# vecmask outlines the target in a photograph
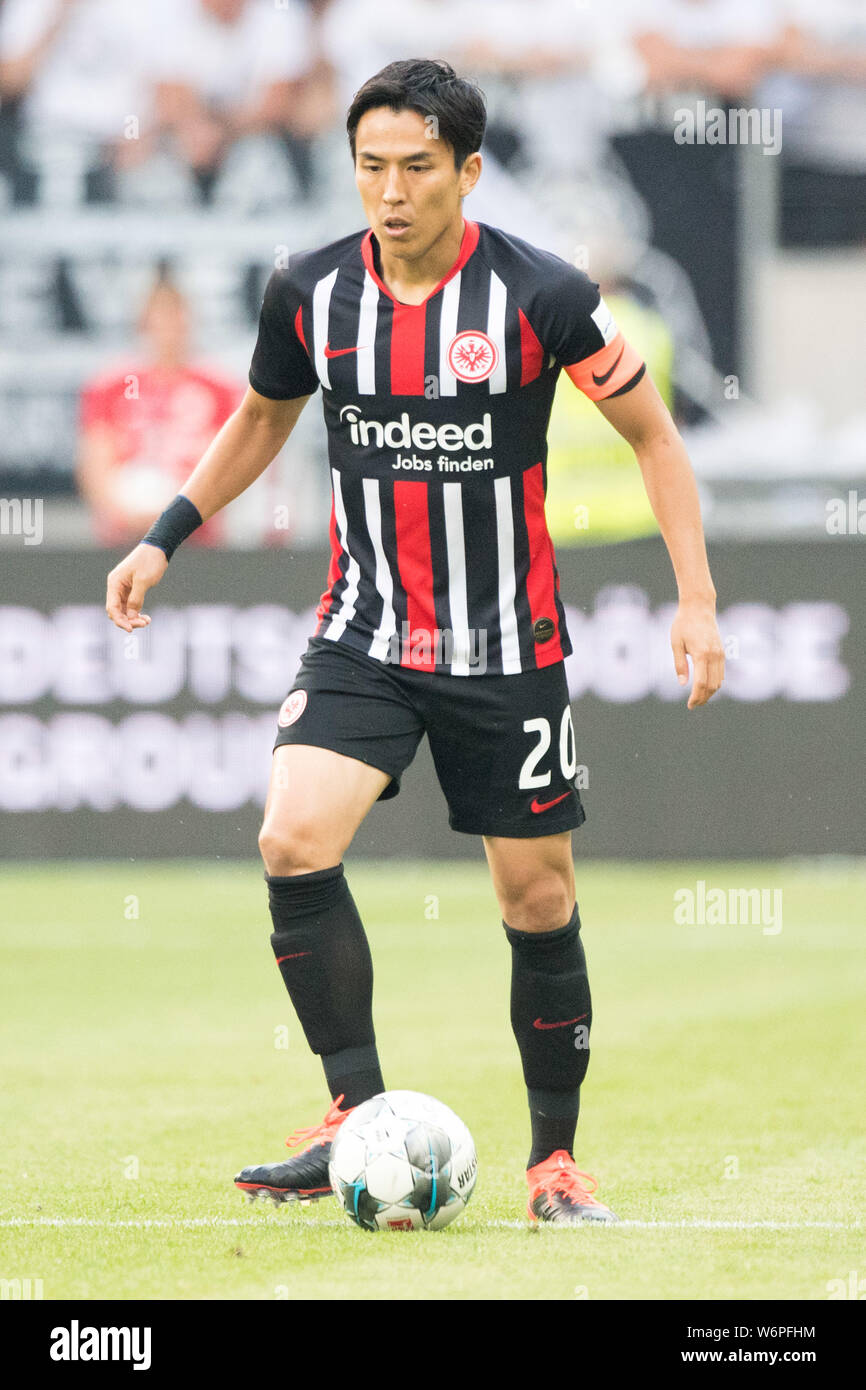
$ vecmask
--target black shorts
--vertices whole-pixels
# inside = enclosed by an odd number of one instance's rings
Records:
[[[520,674],[465,677],[416,671],[385,663],[319,637],[311,639],[291,692],[281,708],[275,746],[297,744],[327,748],[389,773],[392,780],[379,797],[384,800],[399,793],[401,775],[410,764],[426,731],[439,782],[447,801],[451,828],[465,833],[513,837],[537,837],[573,829],[586,819],[577,789],[578,760],[563,662]]]

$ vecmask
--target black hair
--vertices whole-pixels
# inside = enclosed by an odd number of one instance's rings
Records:
[[[395,112],[408,109],[435,120],[434,132],[452,148],[456,169],[460,169],[468,155],[480,150],[486,127],[485,95],[475,83],[459,77],[447,62],[437,59],[410,59],[390,63],[367,81],[354,96],[347,115],[347,130],[353,160],[356,153],[356,130],[361,117],[372,108],[387,106]]]

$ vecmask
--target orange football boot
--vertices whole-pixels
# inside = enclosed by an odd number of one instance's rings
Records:
[[[560,1149],[527,1171],[529,1190],[528,1213],[531,1221],[563,1225],[578,1225],[586,1223],[615,1223],[620,1219],[605,1205],[593,1195],[598,1187],[596,1179],[578,1169],[566,1150]]]

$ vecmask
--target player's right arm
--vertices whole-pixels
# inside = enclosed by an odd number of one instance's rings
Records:
[[[181,495],[191,502],[204,522],[245,491],[266,469],[286,442],[310,395],[285,399],[271,399],[249,387],[241,404],[223,425],[184,486]],[[107,580],[106,613],[118,627],[128,632],[147,625],[151,619],[141,612],[145,595],[162,577],[168,565],[168,556],[158,545],[141,542],[111,571]]]

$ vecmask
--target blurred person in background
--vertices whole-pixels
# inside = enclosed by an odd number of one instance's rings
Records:
[[[568,229],[572,224],[574,189],[569,180],[576,168],[595,171],[606,150],[610,121],[609,83],[600,70],[608,61],[612,30],[621,28],[612,17],[578,7],[573,0],[547,0],[540,6],[529,0],[475,0],[470,8],[459,0],[331,0],[322,19],[322,41],[335,74],[340,99],[347,104],[370,72],[395,59],[411,59],[420,52],[436,53],[484,85],[489,109],[484,144],[487,177],[475,196],[478,215],[494,223],[507,222],[514,232],[567,257],[571,250]]]
[[[179,154],[192,170],[202,202],[209,203],[230,147],[243,136],[275,134],[286,148],[300,192],[306,197],[312,191],[314,172],[310,141],[322,124],[329,123],[332,115],[323,94],[323,72],[314,45],[310,9],[299,0],[282,0],[278,8],[264,0],[174,0],[164,12],[162,52],[155,54],[152,68],[159,130],[170,136]]]
[[[140,319],[140,331],[147,349],[146,358],[105,374],[84,388],[81,400],[81,433],[77,479],[80,494],[89,506],[96,542],[107,546],[122,545],[137,537],[174,495],[217,430],[237,407],[242,393],[238,384],[206,367],[190,363],[190,314],[185,297],[168,276],[162,273],[149,294]],[[223,519],[215,516],[196,533],[195,542],[204,545],[220,544],[223,538]]]
[[[713,362],[724,373],[740,374],[743,341],[749,326],[740,321],[742,298],[742,261],[739,255],[742,151],[733,143],[679,142],[673,137],[682,109],[692,111],[697,119],[703,101],[707,110],[728,104],[751,106],[763,75],[772,68],[782,28],[779,0],[660,0],[651,7],[629,7],[630,41],[642,68],[644,101],[639,124],[614,136],[611,144],[652,216],[652,245],[681,266],[689,278],[712,343]]]
[[[616,122],[618,105],[638,90],[640,69],[630,50],[628,30],[621,6],[601,7],[568,0],[547,0],[540,5],[528,0],[480,0],[475,7],[476,26],[461,39],[461,57],[465,66],[483,81],[497,119],[495,153],[520,176],[533,178],[540,193],[549,179],[570,176],[577,170],[595,170],[606,156],[609,132]],[[501,137],[509,129],[514,143],[510,155]]]
[[[786,24],[776,56],[779,71],[768,79],[761,91],[761,102],[785,107],[785,134],[782,153],[781,238],[784,245],[861,245],[866,239],[866,7],[861,0],[826,0],[819,6],[808,0],[782,0]]]
[[[405,57],[412,57],[417,52],[439,52],[453,47],[458,37],[472,27],[476,6],[468,10],[457,0],[330,0],[321,13],[322,43],[337,77],[339,102],[343,105],[349,102],[377,64]]]
[[[422,51],[437,53],[484,82],[490,111],[484,149],[505,165],[524,166],[541,152],[551,152],[565,143],[574,152],[573,130],[569,126],[577,98],[584,119],[580,142],[585,146],[592,121],[592,106],[582,101],[585,85],[574,80],[591,64],[591,36],[597,27],[589,13],[578,12],[573,0],[547,0],[540,6],[528,0],[476,0],[469,9],[459,0],[331,0],[323,21],[323,37],[338,76],[342,98],[349,101],[369,71],[394,58],[409,58]],[[538,93],[543,95],[544,140],[537,141]]]
[[[658,0],[649,11],[636,11],[632,23],[633,42],[645,69],[646,89],[650,92],[696,92],[733,98],[747,97],[774,61],[783,23],[778,0]]]
[[[556,546],[616,542],[659,533],[633,451],[584,393],[574,390],[571,382],[562,376],[556,386],[548,433],[546,520]],[[673,380],[674,338],[660,310],[637,292],[628,274],[639,248],[633,246],[612,227],[606,227],[602,238],[589,244],[589,263],[602,295],[624,336],[642,357],[667,408],[674,412]]]
[[[835,244],[861,240],[866,233],[866,202],[863,179],[866,174],[866,6],[859,0],[757,0],[658,0],[648,17],[634,18],[634,45],[645,67],[647,91],[657,93],[699,92],[734,102],[748,99],[758,106],[784,110],[782,222],[786,244]]]
[[[340,110],[337,98],[337,75],[328,55],[325,35],[327,19],[333,0],[303,0],[309,23],[309,61],[305,75],[298,84],[293,105],[294,128],[300,138],[306,137],[312,141],[334,129],[339,124]]]
[[[155,34],[152,11],[132,0],[6,0],[0,9],[0,87],[6,112],[6,163],[18,201],[33,202],[38,192],[49,201],[101,201],[113,195],[112,173],[131,143],[129,120],[135,121],[135,138],[146,132],[151,114],[147,68]]]

